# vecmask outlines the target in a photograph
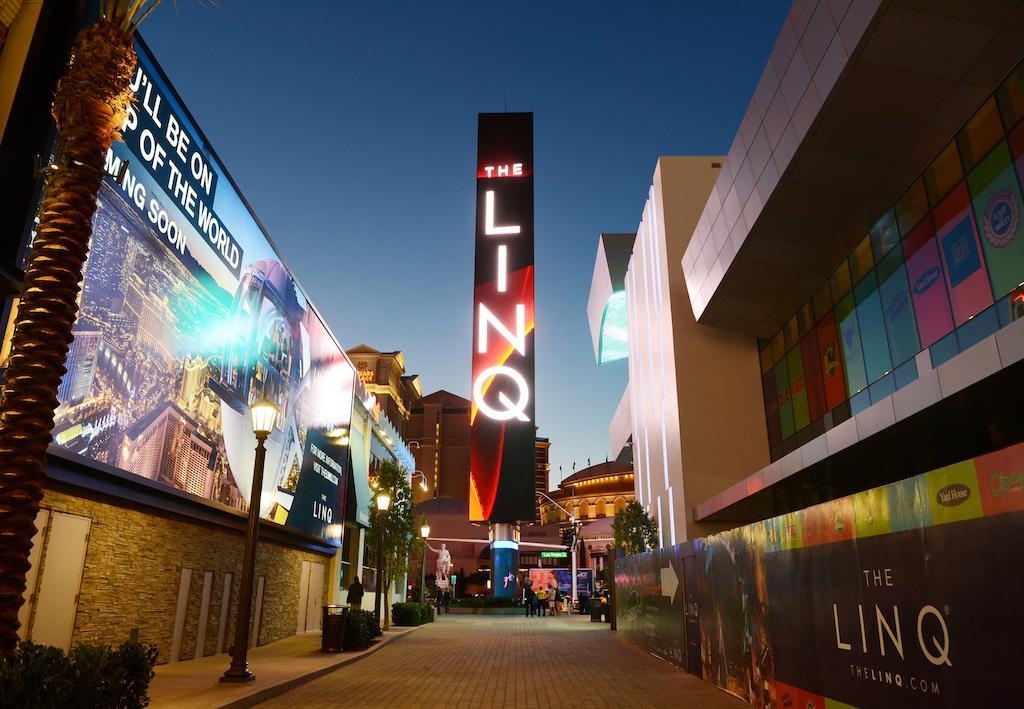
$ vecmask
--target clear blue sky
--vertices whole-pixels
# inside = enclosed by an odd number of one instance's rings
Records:
[[[552,482],[610,453],[607,426],[627,380],[625,361],[596,367],[585,312],[599,232],[636,230],[658,155],[724,153],[729,147],[788,8],[789,2],[375,2],[219,0],[220,9],[191,0],[164,3],[144,24],[143,36],[294,271],[345,347],[366,343],[381,350],[404,350],[409,371],[421,374],[425,393],[443,388],[467,397],[469,388],[476,113],[508,109],[535,112],[537,424],[551,440]]]

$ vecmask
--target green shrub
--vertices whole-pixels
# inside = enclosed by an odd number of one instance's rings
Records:
[[[433,621],[433,608],[429,603],[409,602],[404,603],[395,603],[392,607],[392,619],[394,624],[400,626],[416,626]]]
[[[521,600],[517,597],[468,597],[453,600],[453,606],[467,608],[506,608],[517,607],[521,605]]]
[[[148,690],[157,656],[157,647],[128,641],[115,650],[105,645],[98,646],[77,644],[67,656],[61,649],[28,642],[20,642],[11,660],[0,660],[0,706],[65,707],[146,707],[149,703]]]
[[[375,620],[373,612],[359,609],[350,609],[346,623],[343,650],[361,650],[369,647],[375,637],[380,634],[380,629]]]

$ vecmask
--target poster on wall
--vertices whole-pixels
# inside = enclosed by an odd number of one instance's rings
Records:
[[[616,573],[619,625],[627,639],[701,675],[703,679],[759,707],[814,709],[889,706],[914,707],[1019,706],[1016,668],[1024,616],[1015,610],[1024,578],[1024,443],[908,479],[761,522],[620,561]],[[679,594],[671,573],[682,561],[684,594]]]
[[[534,519],[535,515],[534,295],[533,113],[479,114],[478,143],[472,374],[472,399],[470,419],[470,517],[471,521],[508,522]]]
[[[572,596],[572,571],[567,568],[533,568],[528,571],[529,578],[535,588],[557,586],[565,596]],[[581,595],[594,596],[593,569],[577,569],[577,593]]]
[[[138,41],[139,64],[131,85],[137,99],[122,130],[123,139],[108,152],[83,282],[80,309],[60,388],[53,435],[56,445],[99,462],[235,508],[246,509],[251,490],[256,441],[248,409],[255,400],[268,398],[280,409],[276,425],[269,435],[260,515],[285,525],[339,543],[348,461],[346,449],[337,444],[351,419],[355,370],[288,269],[142,41]]]

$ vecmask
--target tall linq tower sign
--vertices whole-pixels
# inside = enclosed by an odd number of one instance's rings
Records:
[[[471,427],[470,516],[472,521],[507,522],[534,518],[534,283],[533,136],[532,113],[479,114],[478,143]]]

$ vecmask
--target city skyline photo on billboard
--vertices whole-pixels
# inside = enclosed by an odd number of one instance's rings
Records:
[[[351,418],[355,371],[344,352],[309,301],[143,42],[137,39],[138,67],[131,85],[137,99],[122,130],[123,138],[108,151],[83,281],[80,308],[58,396],[53,442],[62,448],[196,496],[244,510],[250,497],[256,444],[248,407],[258,399],[271,399],[280,411],[268,440],[260,516],[338,544],[349,468],[347,450],[338,443]]]

